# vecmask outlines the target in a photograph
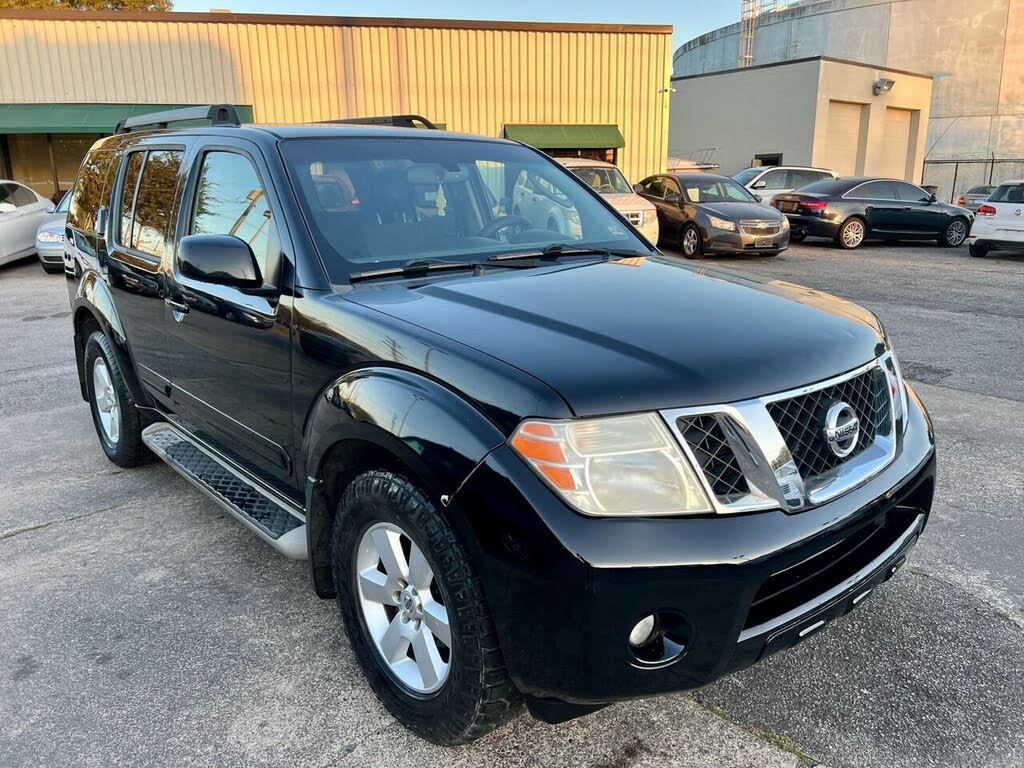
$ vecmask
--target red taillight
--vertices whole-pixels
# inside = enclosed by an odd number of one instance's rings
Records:
[[[964,196],[962,196],[958,198],[957,203],[958,206],[962,206],[966,205],[966,200]]]
[[[986,204],[983,204],[978,207],[977,214],[981,216],[992,216],[996,215],[997,211],[994,207]]]
[[[799,205],[802,208],[806,210],[817,211],[824,210],[827,206],[827,202],[823,200],[809,200],[805,201],[801,201]]]

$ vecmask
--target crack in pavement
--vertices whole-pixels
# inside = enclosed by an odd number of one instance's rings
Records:
[[[112,506],[70,517],[61,518],[33,525],[19,527],[0,532],[0,540],[4,540],[9,539],[21,534],[34,531],[42,530],[57,524],[72,522],[90,517],[116,509],[117,505]]]

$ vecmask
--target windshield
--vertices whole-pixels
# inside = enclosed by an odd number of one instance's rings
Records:
[[[689,200],[694,203],[747,202],[754,202],[755,198],[744,188],[731,179],[710,179],[706,181],[694,178],[682,179],[684,190]]]
[[[587,166],[585,167],[576,167],[569,169],[593,189],[601,194],[614,193],[629,193],[634,192],[618,169],[598,166]]]
[[[477,261],[490,255],[538,251],[558,242],[574,248],[649,250],[590,191],[562,167],[526,147],[498,142],[446,139],[360,137],[287,140],[280,144],[287,170],[300,197],[307,222],[333,283],[345,282],[349,273],[398,267],[414,259]]]
[[[733,175],[732,178],[743,185],[747,184],[760,173],[765,169],[762,167],[750,167],[752,168],[747,168]]]

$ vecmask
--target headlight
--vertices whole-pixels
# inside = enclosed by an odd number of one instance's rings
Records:
[[[644,210],[642,220],[644,224],[649,224],[657,219],[657,211],[654,209],[650,209],[648,210]]]
[[[522,423],[510,442],[512,447],[564,500],[584,514],[599,516],[635,516],[691,514],[712,512],[712,507],[690,465],[665,425],[656,414],[639,414],[627,416],[565,421],[530,420]]]
[[[907,391],[900,367],[895,352],[890,349],[889,353],[885,359],[884,364],[889,383],[891,393],[893,398],[895,423],[900,430],[904,429],[906,425],[907,406]]]
[[[735,223],[731,221],[719,218],[710,214],[708,217],[711,224],[714,228],[730,231],[735,231],[736,227]]]
[[[783,217],[782,220],[781,225],[782,231],[784,231],[790,229],[790,225],[789,221],[787,217]]]
[[[42,243],[60,243],[64,241],[65,237],[63,233],[44,230],[37,233],[37,242]]]

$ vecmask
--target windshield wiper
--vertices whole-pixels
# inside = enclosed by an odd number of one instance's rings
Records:
[[[349,282],[354,282],[399,275],[409,277],[434,271],[462,269],[467,270],[475,270],[482,267],[496,265],[478,261],[458,261],[435,259],[414,259],[398,266],[353,273],[349,276]],[[514,268],[512,264],[499,266]]]
[[[610,248],[588,247],[578,247],[560,243],[554,243],[538,251],[529,251],[517,253],[501,254],[489,257],[488,262],[519,260],[535,260],[539,258],[548,258],[553,259],[564,256],[573,256],[596,255],[608,258],[639,258],[648,255],[636,251]]]

